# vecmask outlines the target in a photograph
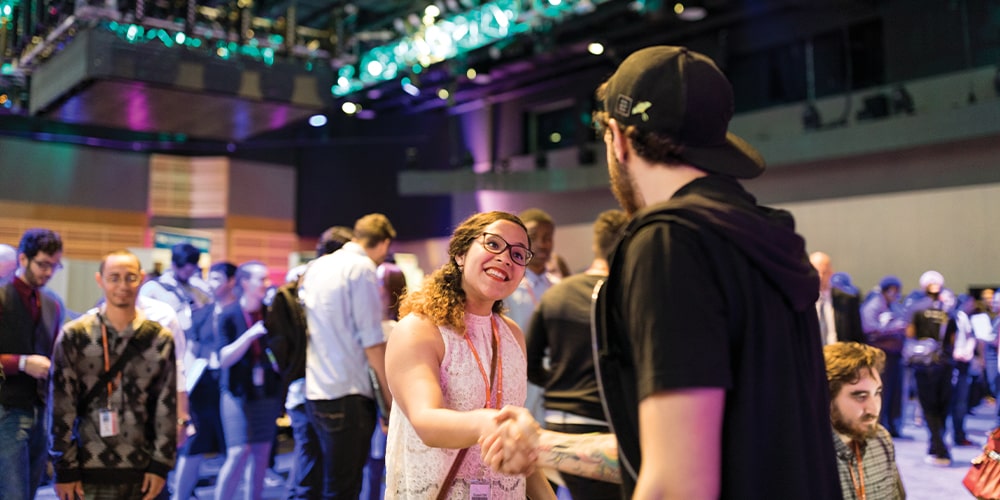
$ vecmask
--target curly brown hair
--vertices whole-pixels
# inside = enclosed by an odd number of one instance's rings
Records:
[[[401,299],[400,308],[400,316],[413,313],[426,317],[439,326],[447,326],[460,333],[465,331],[464,318],[466,297],[462,285],[462,271],[456,261],[456,257],[465,255],[473,243],[480,237],[487,226],[499,220],[505,220],[515,223],[523,229],[527,236],[527,229],[521,220],[515,215],[500,211],[473,214],[456,228],[449,242],[449,261],[426,278],[419,289],[407,292]],[[503,309],[503,300],[498,300],[493,304],[492,311],[499,314]]]
[[[831,401],[836,397],[843,385],[856,383],[861,379],[863,370],[868,370],[874,372],[883,372],[886,358],[885,352],[878,348],[856,342],[837,342],[824,346],[823,350],[825,361]]]
[[[652,162],[670,164],[686,163],[680,156],[684,149],[684,145],[674,138],[664,135],[639,131],[635,126],[629,125],[622,131],[631,142],[633,148],[638,155]],[[592,112],[592,120],[599,138],[606,132],[611,116],[605,109]],[[606,102],[607,82],[599,86],[596,92],[596,96],[599,103]]]

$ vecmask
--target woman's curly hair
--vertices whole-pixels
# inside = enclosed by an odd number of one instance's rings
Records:
[[[401,299],[400,308],[400,317],[413,313],[426,317],[439,326],[447,326],[460,333],[465,331],[464,318],[466,297],[462,285],[462,270],[456,262],[456,257],[465,255],[473,243],[480,237],[487,226],[499,220],[505,220],[515,223],[527,233],[527,229],[518,217],[506,212],[492,211],[472,215],[460,224],[454,231],[449,243],[449,260],[445,265],[436,270],[425,279],[419,289],[407,292]],[[492,311],[499,314],[503,309],[503,300],[498,300],[493,304]]]

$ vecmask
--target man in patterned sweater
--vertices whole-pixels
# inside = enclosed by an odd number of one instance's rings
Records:
[[[95,278],[107,299],[97,313],[84,315],[64,326],[55,344],[52,362],[51,393],[52,401],[51,454],[55,471],[55,490],[60,500],[74,500],[75,496],[91,498],[131,498],[148,500],[167,496],[164,486],[167,475],[174,465],[176,450],[176,408],[174,340],[170,331],[147,319],[136,306],[136,295],[144,276],[138,258],[128,251],[116,251],[106,255]]]

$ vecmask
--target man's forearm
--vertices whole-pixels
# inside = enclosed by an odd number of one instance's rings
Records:
[[[611,433],[569,434],[543,430],[539,436],[538,454],[538,466],[552,468],[561,472],[603,481],[617,483],[621,483],[621,476],[616,437]]]

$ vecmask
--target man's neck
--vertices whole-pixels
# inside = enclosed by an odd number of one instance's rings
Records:
[[[634,177],[635,184],[646,206],[650,206],[669,201],[677,191],[694,180],[709,175],[704,171],[689,165],[674,165],[654,164],[646,161],[637,155],[631,161],[637,163],[631,170]]]
[[[604,259],[595,259],[590,266],[584,273],[588,275],[603,276],[607,276],[609,273],[609,267],[608,262]]]
[[[125,331],[137,316],[137,311],[135,306],[129,307],[117,307],[108,305],[105,309],[105,316],[109,324],[118,332]]]
[[[535,268],[537,267],[528,266],[527,270],[532,272],[537,275],[541,275],[545,274],[546,269],[544,265],[540,267]]]
[[[16,274],[16,279],[20,280],[23,284],[34,290],[38,288],[34,286],[26,280],[23,273],[19,270]]]

